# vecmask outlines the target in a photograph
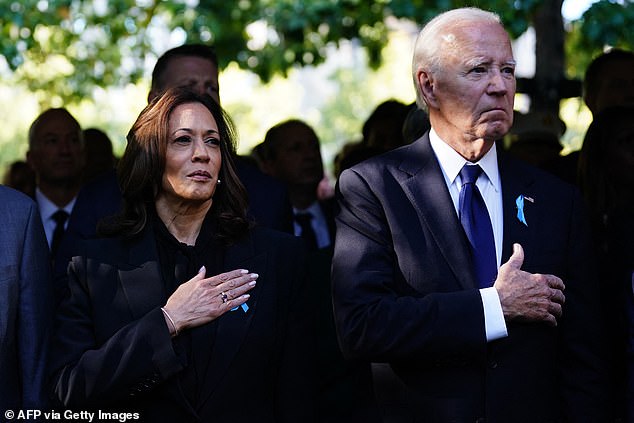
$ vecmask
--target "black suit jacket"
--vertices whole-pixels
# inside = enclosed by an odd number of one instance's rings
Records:
[[[508,337],[487,343],[485,336],[483,306],[473,271],[468,242],[459,221],[438,162],[426,135],[416,142],[360,164],[342,173],[337,189],[341,210],[337,220],[337,234],[333,264],[333,289],[336,318],[341,344],[346,354],[375,361],[388,361],[410,389],[417,419],[426,422],[472,422],[479,418],[492,422],[602,421],[603,373],[596,296],[589,242],[578,195],[572,187],[530,166],[500,156],[499,167],[502,183],[504,229],[502,264],[511,256],[513,243],[521,243],[525,252],[524,270],[535,273],[550,273],[561,277],[566,285],[563,316],[556,328],[537,323],[507,323]],[[520,194],[532,198],[524,203],[527,226],[517,219],[515,201]]]
[[[224,271],[243,268],[260,275],[256,286],[250,293],[247,313],[240,308],[218,318],[215,344],[209,357],[210,377],[205,381],[200,404],[196,409],[183,395],[177,376],[188,364],[180,348],[187,331],[172,340],[160,309],[167,299],[161,279],[154,234],[146,229],[140,238],[130,242],[114,239],[93,240],[87,243],[83,254],[73,259],[69,272],[70,296],[58,311],[56,337],[52,355],[53,387],[56,398],[71,409],[88,407],[140,413],[141,421],[154,422],[196,421],[233,422],[311,421],[314,415],[313,405],[314,369],[311,316],[312,312],[306,304],[302,271],[303,256],[297,240],[289,235],[263,229],[255,230],[249,238],[227,249]]]

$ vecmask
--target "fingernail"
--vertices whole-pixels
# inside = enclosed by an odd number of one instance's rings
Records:
[[[252,281],[248,283],[249,286],[254,287],[256,285],[256,281]]]
[[[246,299],[250,298],[250,295],[249,294],[246,294],[242,295],[243,300],[244,299]]]
[[[260,276],[256,273],[253,273],[249,276],[253,279],[256,279]]]
[[[245,274],[249,273],[249,271],[244,269],[241,269],[240,272],[241,274]]]
[[[206,271],[206,269],[204,265],[199,269],[198,273],[205,273]]]

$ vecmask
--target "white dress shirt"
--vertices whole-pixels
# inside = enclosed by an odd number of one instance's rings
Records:
[[[494,146],[476,163],[484,170],[477,180],[476,185],[484,200],[491,220],[495,243],[497,265],[499,269],[501,261],[503,234],[503,216],[501,182],[498,168],[496,147]],[[459,210],[459,198],[462,182],[459,173],[463,167],[468,161],[441,139],[432,128],[429,135],[431,146],[439,163],[457,214]],[[492,287],[480,289],[484,310],[486,338],[491,341],[508,335],[499,297],[496,289]]]
[[[47,241],[50,249],[52,241],[53,233],[57,224],[53,218],[53,214],[61,209],[51,201],[41,192],[39,188],[36,188],[35,197],[43,224]],[[67,204],[62,209],[68,213],[69,217],[70,217],[73,208],[76,201],[76,196]],[[68,225],[70,219],[67,219],[64,225],[64,229],[67,229]]]

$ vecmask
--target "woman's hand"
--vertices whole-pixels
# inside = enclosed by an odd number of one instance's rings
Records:
[[[197,275],[190,280],[180,285],[177,289],[169,298],[163,309],[168,327],[173,336],[185,329],[203,325],[219,317],[228,311],[245,303],[250,298],[247,292],[255,286],[258,275],[243,269],[239,269],[217,275],[209,278],[205,277],[206,270],[204,265]]]

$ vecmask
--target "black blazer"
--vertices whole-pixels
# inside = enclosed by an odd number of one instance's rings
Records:
[[[333,264],[333,288],[336,319],[342,347],[348,356],[389,362],[410,389],[417,418],[426,422],[473,422],[485,416],[487,422],[502,422],[601,421],[604,380],[596,289],[588,238],[579,197],[574,188],[530,166],[499,155],[503,202],[503,264],[511,256],[513,243],[521,243],[525,252],[524,271],[550,273],[561,277],[566,285],[563,315],[556,328],[536,323],[507,323],[509,337],[486,343],[483,308],[472,267],[468,242],[459,221],[438,162],[426,135],[414,143],[362,163],[344,172],[339,179],[337,191],[341,209],[337,219],[337,234]],[[520,195],[532,198],[523,206],[528,227],[518,220],[515,200]]]
[[[215,344],[209,358],[209,379],[204,381],[203,401],[196,410],[182,394],[176,375],[189,364],[179,349],[180,338],[188,336],[187,330],[172,341],[160,308],[167,300],[160,277],[154,234],[146,228],[138,239],[128,242],[116,238],[87,241],[84,253],[72,260],[69,270],[70,297],[66,299],[59,310],[52,362],[53,388],[56,398],[71,409],[88,407],[119,411],[139,412],[141,421],[154,422],[240,422],[244,421],[273,422],[311,421],[314,415],[313,405],[314,369],[311,315],[304,292],[303,257],[300,241],[289,235],[265,229],[255,229],[246,240],[228,248],[223,270],[243,268],[260,275],[256,286],[250,293],[247,313],[240,308],[218,318]]]

